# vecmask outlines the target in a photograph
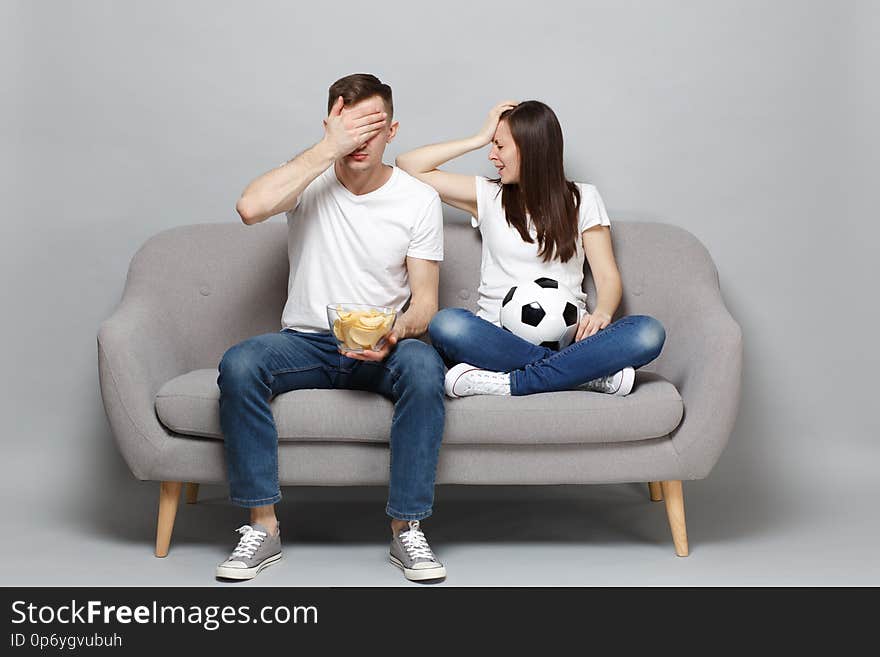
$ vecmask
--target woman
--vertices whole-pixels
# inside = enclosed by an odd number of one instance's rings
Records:
[[[473,137],[421,147],[397,157],[397,166],[435,188],[445,203],[472,214],[471,224],[481,232],[483,247],[478,313],[455,307],[439,311],[428,328],[433,344],[451,367],[446,375],[445,392],[452,398],[478,394],[519,395],[581,388],[618,395],[630,394],[635,378],[634,369],[653,361],[660,353],[666,336],[662,324],[651,316],[633,315],[611,322],[622,295],[621,281],[612,249],[609,218],[595,186],[567,181],[564,173],[562,131],[554,111],[540,101],[506,102],[493,107],[483,128]],[[573,344],[559,351],[531,343],[500,327],[499,315],[503,297],[514,284],[542,277],[553,278],[569,288],[581,303],[582,315]],[[438,171],[441,164],[491,143],[489,158],[499,172],[496,180]],[[597,290],[597,301],[589,313],[582,287],[584,258],[589,262]]]

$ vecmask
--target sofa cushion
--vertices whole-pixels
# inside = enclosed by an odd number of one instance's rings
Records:
[[[683,415],[683,401],[675,387],[657,374],[637,370],[634,390],[625,397],[582,391],[544,393],[518,397],[476,396],[446,401],[446,424],[443,441],[448,444],[547,444],[600,443],[634,441],[665,436],[677,427]],[[363,442],[387,442],[393,411],[393,402],[377,394],[363,391],[306,389],[287,392],[272,398],[271,404],[280,441]],[[174,433],[222,439],[219,417],[219,392],[216,369],[199,369],[172,379],[161,388],[156,397],[156,411],[161,423]]]

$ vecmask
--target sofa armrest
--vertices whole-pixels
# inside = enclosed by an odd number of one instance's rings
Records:
[[[104,406],[113,434],[125,461],[135,476],[142,480],[149,479],[152,467],[171,434],[159,421],[155,411],[155,397],[160,387],[170,379],[183,373],[185,368],[180,335],[172,317],[149,298],[126,296],[113,314],[100,325],[97,341],[100,387]]]
[[[743,345],[741,328],[728,311],[717,287],[703,285],[692,287],[676,298],[672,325],[667,325],[667,340],[656,371],[676,386],[684,401],[684,416],[681,423],[671,435],[673,445],[690,479],[700,479],[707,476],[719,458],[733,430],[740,402]]]

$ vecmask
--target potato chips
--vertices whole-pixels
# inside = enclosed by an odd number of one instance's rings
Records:
[[[340,305],[336,305],[337,318],[333,321],[332,330],[337,340],[347,348],[353,350],[374,349],[391,328],[395,317],[394,313],[384,313],[376,309],[364,310],[346,310]]]

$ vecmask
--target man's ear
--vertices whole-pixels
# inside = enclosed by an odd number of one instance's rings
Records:
[[[393,121],[389,128],[389,134],[386,143],[390,143],[395,137],[397,133],[399,125],[399,121]]]

